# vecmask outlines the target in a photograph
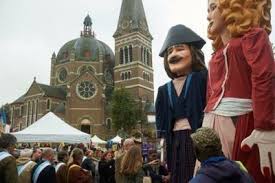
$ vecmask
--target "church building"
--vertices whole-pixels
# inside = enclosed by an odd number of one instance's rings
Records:
[[[40,83],[35,78],[27,92],[10,104],[10,114],[11,128],[14,131],[19,131],[29,126],[48,112],[51,111],[71,125],[87,133],[99,135],[105,137],[112,132],[112,124],[111,111],[109,111],[110,97],[114,89],[120,87],[124,87],[134,96],[136,100],[140,100],[144,103],[153,103],[154,97],[152,60],[152,35],[150,34],[143,6],[142,0],[122,0],[122,2],[118,24],[113,36],[115,40],[114,53],[108,45],[96,38],[93,30],[91,17],[87,15],[84,20],[83,25],[83,29],[80,33],[80,37],[66,42],[60,49],[57,54],[53,53],[50,60],[51,68],[49,85]]]

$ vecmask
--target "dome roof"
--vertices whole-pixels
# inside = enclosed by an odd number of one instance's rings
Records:
[[[70,41],[64,44],[59,51],[57,55],[57,63],[62,63],[68,61],[69,61],[70,55],[74,54],[75,60],[78,61],[99,61],[99,54],[103,55],[103,60],[104,58],[105,57],[110,56],[110,61],[111,59],[114,63],[114,54],[110,47],[106,44],[101,41],[98,40],[92,36],[81,36],[81,37]]]

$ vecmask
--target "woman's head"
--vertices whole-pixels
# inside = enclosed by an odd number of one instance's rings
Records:
[[[133,175],[137,173],[138,171],[142,166],[143,161],[142,158],[141,150],[138,146],[134,146],[130,148],[124,156],[121,163],[121,167],[120,171],[122,174],[129,175]]]
[[[113,155],[112,151],[108,151],[103,154],[101,159],[103,160],[107,160],[108,161],[112,159],[113,159]]]
[[[223,31],[227,30],[232,38],[242,36],[252,28],[255,27],[260,27],[265,28],[268,33],[272,32],[271,31],[270,14],[271,4],[271,0],[212,0],[208,0],[208,14],[207,18],[209,22],[208,31],[208,37],[213,40],[213,46],[215,50],[223,46],[223,44],[220,36]]]
[[[74,148],[72,152],[71,153],[70,157],[69,164],[72,162],[74,162],[78,164],[79,165],[81,165],[84,154],[83,151],[79,148]]]

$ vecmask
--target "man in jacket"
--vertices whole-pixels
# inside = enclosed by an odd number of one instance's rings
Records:
[[[44,150],[42,154],[42,160],[33,168],[32,175],[32,183],[56,183],[56,176],[55,169],[53,165],[54,161],[54,153],[53,149],[49,148],[48,148]]]
[[[17,183],[18,181],[18,177],[16,165],[16,160],[12,155],[17,141],[16,137],[10,134],[1,134],[0,139],[0,182],[7,183]]]

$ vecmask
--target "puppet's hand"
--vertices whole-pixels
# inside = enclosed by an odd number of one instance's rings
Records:
[[[249,151],[253,148],[251,147],[255,144],[258,145],[260,160],[261,170],[263,175],[268,177],[271,176],[272,172],[272,170],[275,175],[275,130],[269,131],[265,131],[253,130],[250,136],[249,136],[242,141],[241,145],[241,149],[244,151]],[[270,153],[271,159],[271,161],[269,157],[269,153]],[[271,167],[272,167],[273,164],[273,171]]]

